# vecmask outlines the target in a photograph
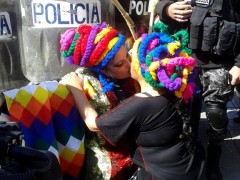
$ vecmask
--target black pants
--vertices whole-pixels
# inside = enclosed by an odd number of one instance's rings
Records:
[[[230,75],[228,71],[226,69],[222,68],[217,68],[219,69],[203,69],[199,71],[201,85],[202,87],[202,97],[207,109],[207,118],[209,123],[209,142],[211,142],[214,144],[218,144],[222,142],[223,141],[226,134],[227,124],[228,120],[227,115],[227,102],[232,99],[234,93],[234,89],[232,85],[230,83]],[[217,117],[220,113],[221,115],[222,116]],[[210,115],[208,115],[209,112]]]

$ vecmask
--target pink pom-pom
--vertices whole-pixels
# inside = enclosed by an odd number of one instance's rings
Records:
[[[188,103],[190,98],[191,98],[194,92],[195,83],[193,82],[189,83],[188,83],[183,93],[183,98],[185,103]]]
[[[64,51],[68,51],[69,48],[71,44],[73,39],[76,32],[76,30],[72,28],[70,29],[69,29],[62,35],[61,36],[60,43],[61,45],[60,52]]]
[[[155,48],[156,48],[156,47],[158,44],[159,40],[156,38],[157,39],[153,39],[148,45],[147,48],[148,52]]]

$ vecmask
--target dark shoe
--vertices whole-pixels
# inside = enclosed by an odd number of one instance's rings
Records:
[[[221,173],[219,165],[219,161],[221,153],[221,145],[208,144],[208,156],[207,161],[206,174],[207,180],[223,180],[223,177]]]

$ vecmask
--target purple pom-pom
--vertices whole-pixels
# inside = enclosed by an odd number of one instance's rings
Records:
[[[66,58],[66,62],[69,64],[74,64],[74,60],[73,56],[70,56]]]

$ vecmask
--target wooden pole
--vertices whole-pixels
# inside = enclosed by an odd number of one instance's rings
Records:
[[[117,8],[118,9],[125,20],[134,39],[135,41],[137,38],[134,28],[135,27],[134,23],[127,12],[123,9],[122,5],[117,1],[119,0],[112,0],[113,3]]]

